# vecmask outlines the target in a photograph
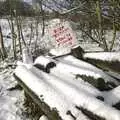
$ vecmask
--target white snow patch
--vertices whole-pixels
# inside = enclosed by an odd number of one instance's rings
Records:
[[[16,82],[15,80],[12,76],[12,71],[10,70],[6,70],[8,69],[4,70],[3,72],[0,72],[0,120],[21,120],[22,116],[23,117],[21,113],[22,113],[22,112],[19,107],[21,107],[17,104],[15,104],[19,102],[17,101],[21,102],[20,101],[23,97],[23,95],[21,98],[21,94],[22,95],[24,94],[22,92],[18,90],[10,91],[7,89],[14,87],[15,84],[16,86]],[[23,104],[23,102],[20,103]],[[28,120],[27,118],[26,120]]]
[[[111,61],[120,61],[120,57],[118,56],[120,56],[120,52],[100,52],[102,53],[98,52],[100,53],[86,53],[84,54],[84,58],[89,58],[98,60]]]
[[[47,57],[42,56],[38,56],[40,57],[37,57],[34,63],[35,64],[40,64],[46,67],[49,63],[53,62],[53,60]]]
[[[23,57],[23,63],[30,64],[34,63],[33,62],[32,55],[29,53],[27,48],[23,49],[23,54],[22,59]]]
[[[57,48],[59,49],[51,49],[49,53],[55,56],[60,56],[61,55],[70,53],[72,51],[68,48],[69,49],[65,48],[67,49]]]
[[[82,75],[91,76],[97,79],[98,78],[104,78],[106,82],[108,81],[112,81],[117,84],[119,83],[113,78],[103,72],[103,71],[96,67],[88,63],[81,60],[79,60],[74,57],[70,55],[69,56],[61,58],[57,58],[58,61],[59,59],[60,63],[58,63],[56,67],[62,71],[66,72],[64,73],[74,74],[78,74]]]
[[[51,69],[50,75],[54,76],[55,77],[57,78],[55,79],[60,79],[65,81],[65,82],[75,86],[77,89],[85,92],[91,95],[96,96],[102,96],[101,92],[99,91],[91,85],[89,83],[85,82],[81,79],[79,78],[80,79],[76,79],[74,75],[65,73],[64,74],[64,70],[58,69],[56,66],[55,68]]]
[[[44,115],[42,116],[41,116],[39,120],[48,120],[48,118]]]
[[[104,95],[105,101],[105,102],[111,105],[115,105],[116,103],[120,102],[120,86],[119,86],[115,88],[109,92],[104,92],[103,97]]]

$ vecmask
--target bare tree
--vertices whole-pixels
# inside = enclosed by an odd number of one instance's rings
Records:
[[[44,36],[45,32],[45,19],[43,7],[42,2],[44,0],[41,0],[39,3],[41,9],[42,21],[42,36]]]
[[[111,8],[113,12],[113,37],[111,42],[110,51],[112,51],[115,41],[116,37],[116,25],[115,21],[116,21],[115,11],[116,5],[116,1],[114,0],[110,0],[111,4],[112,2],[112,7]]]
[[[7,57],[7,53],[5,49],[3,38],[1,26],[0,27],[0,50],[1,56],[3,60]]]

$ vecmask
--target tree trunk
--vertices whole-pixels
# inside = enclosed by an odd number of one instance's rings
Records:
[[[12,44],[13,50],[14,58],[16,61],[17,56],[16,55],[16,36],[14,30],[14,26],[12,18],[11,19],[11,26],[12,32],[11,30],[12,36]]]
[[[16,21],[17,27],[18,37],[19,45],[20,53],[22,56],[22,51],[21,38],[20,27],[19,16],[16,15]]]
[[[19,19],[20,25],[19,23],[21,37],[25,47],[27,46],[26,42],[25,41],[22,29],[22,20],[21,22],[19,17]]]
[[[6,58],[7,56],[7,55],[4,44],[2,32],[1,25],[0,28],[0,51],[2,59]]]
[[[111,1],[113,2],[113,8],[112,6],[113,14],[113,35],[112,42],[110,47],[110,51],[112,51],[112,49],[113,49],[116,37],[116,25],[115,20],[116,22],[115,9],[116,6],[115,5],[115,0]]]
[[[44,11],[42,5],[42,0],[41,0],[39,4],[40,4],[41,11],[42,19],[42,36],[44,36],[45,32],[45,20]]]
[[[99,32],[99,41],[103,42],[105,52],[106,51],[108,51],[108,48],[107,43],[104,37],[103,38],[103,33],[102,22],[102,18],[101,11],[100,0],[97,0],[96,3],[96,13],[98,18],[98,22],[99,28],[98,27],[99,31],[98,34]]]

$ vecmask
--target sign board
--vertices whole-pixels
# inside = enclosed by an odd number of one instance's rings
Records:
[[[71,48],[75,46],[76,44],[77,46],[77,41],[74,33],[69,23],[70,22],[64,21],[60,21],[59,18],[57,22],[55,21],[54,20],[49,30],[50,36],[51,36],[55,46],[55,50],[56,49],[59,51],[64,51],[65,53],[66,49],[69,53],[71,49]]]

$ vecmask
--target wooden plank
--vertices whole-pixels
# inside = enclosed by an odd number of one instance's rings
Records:
[[[106,71],[111,71],[115,72],[120,73],[120,66],[119,53],[117,52],[96,52],[92,53],[86,53],[83,55],[83,59],[87,62],[88,62],[96,66],[101,69],[105,70]],[[104,55],[104,54],[109,56],[108,59],[102,59],[103,56],[104,57],[106,57],[102,55]],[[115,58],[111,56],[113,55],[111,54],[114,54]],[[94,54],[95,55],[97,55],[96,59],[95,57]],[[97,56],[100,55],[101,56],[101,58],[99,57]],[[117,57],[118,54],[118,59]],[[116,53],[116,57],[115,55]],[[91,55],[93,56],[90,56]]]
[[[92,113],[97,116],[100,116],[100,118],[111,120],[112,119],[116,120],[120,120],[120,116],[119,111],[118,111],[99,100],[90,95],[90,96],[86,93],[81,90],[76,89],[74,85],[73,86],[65,83],[63,82],[59,79],[54,79],[54,77],[50,78],[49,74],[47,74],[41,71],[39,71],[34,67],[30,69],[29,69],[24,66],[18,66],[17,70],[15,72],[16,75],[15,76],[19,83],[32,98],[40,107],[47,117],[51,120],[74,120],[74,118],[78,119],[77,118],[73,113],[77,111],[77,113],[80,113],[80,114],[79,118],[82,114],[80,112],[75,109],[76,106],[81,107]],[[108,113],[110,113],[110,112],[115,114],[110,114],[108,117]],[[70,111],[69,113],[68,115],[68,111]],[[62,85],[62,87],[59,86]],[[49,80],[48,78],[49,76]],[[97,108],[97,112],[96,110]]]
[[[51,108],[44,102],[39,98],[40,97],[36,95],[23,81],[18,77],[16,76],[18,75],[14,74],[13,75],[18,82],[18,84],[22,85],[21,86],[28,95],[32,98],[34,102],[38,104],[41,109],[48,118],[50,120],[62,120],[59,115],[57,111],[53,109],[51,111]]]

